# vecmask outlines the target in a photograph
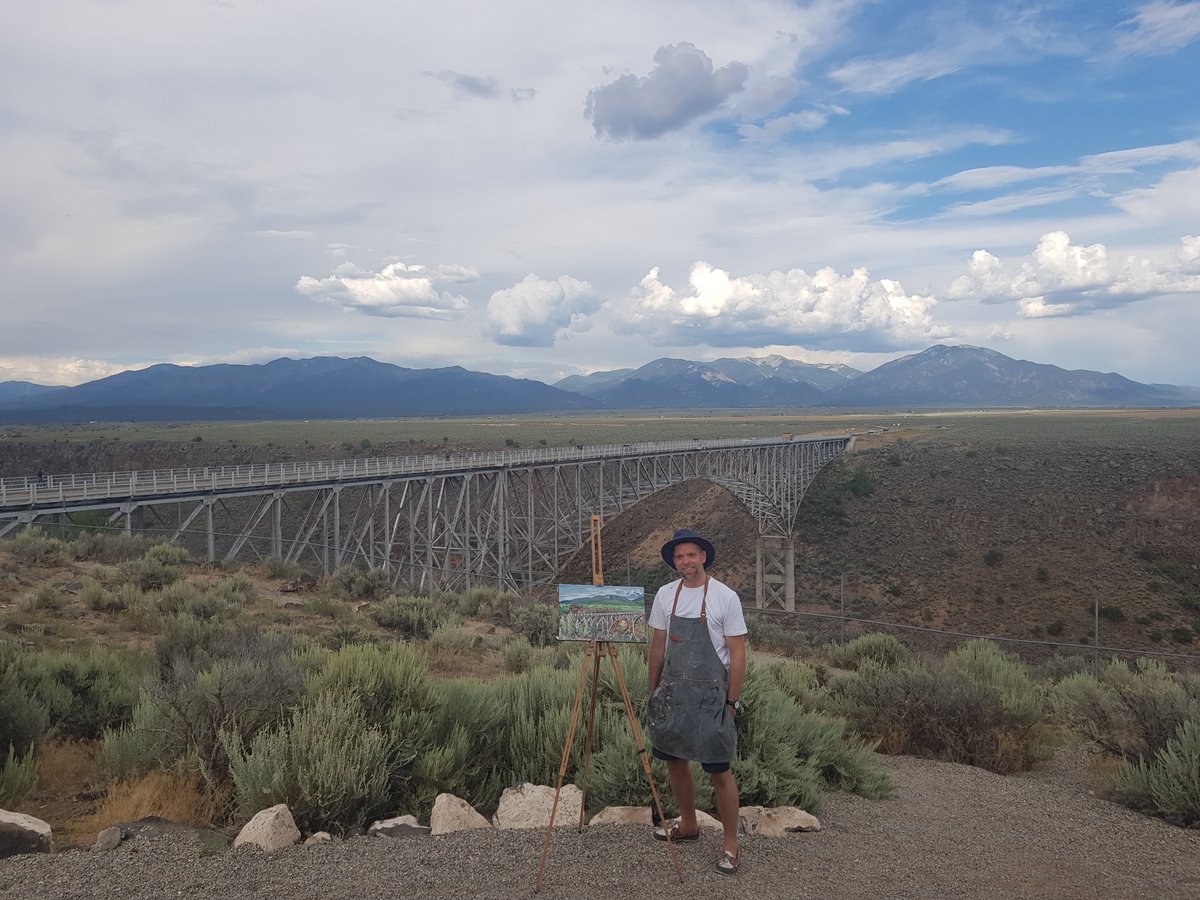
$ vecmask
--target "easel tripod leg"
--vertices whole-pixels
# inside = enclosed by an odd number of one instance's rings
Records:
[[[582,767],[581,790],[581,805],[578,831],[582,832],[585,822],[587,795],[587,785],[593,738],[596,700],[601,661],[606,643],[602,642],[596,645],[594,656],[587,720],[585,730],[585,747]]]
[[[653,777],[648,755],[634,711],[632,702],[620,667],[616,644],[608,643],[608,651],[638,751],[638,755],[650,786],[657,814],[664,827],[669,851],[681,884],[684,880],[681,867],[671,835],[670,829],[667,825],[660,799]]]
[[[558,773],[555,792],[535,884],[535,893],[540,891],[544,868],[548,854],[557,807],[579,716],[587,674],[589,660],[594,652],[598,653],[593,643],[589,643],[586,650],[575,697]]]

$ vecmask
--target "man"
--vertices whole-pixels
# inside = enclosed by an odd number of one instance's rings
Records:
[[[738,870],[739,793],[730,767],[736,747],[735,718],[739,708],[745,669],[745,637],[747,630],[738,596],[729,587],[705,573],[716,555],[713,545],[691,529],[681,529],[662,547],[662,557],[681,577],[658,590],[650,612],[649,689],[648,720],[653,756],[666,761],[671,788],[679,810],[679,820],[669,828],[671,841],[695,841],[700,836],[695,807],[695,789],[688,761],[698,761],[711,779],[723,830],[723,850],[715,866],[720,873],[732,875]],[[667,840],[666,824],[655,831],[656,839]]]

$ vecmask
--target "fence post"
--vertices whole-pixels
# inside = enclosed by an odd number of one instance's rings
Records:
[[[1094,642],[1093,665],[1093,676],[1099,678],[1099,595],[1097,594],[1094,599],[1094,633],[1093,638]]]
[[[841,642],[845,643],[845,578],[845,573],[843,572],[840,577],[840,614]]]

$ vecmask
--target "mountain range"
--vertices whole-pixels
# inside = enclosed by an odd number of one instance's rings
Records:
[[[55,423],[88,421],[241,420],[313,418],[378,418],[408,416],[504,414],[612,409],[990,407],[1090,407],[1200,405],[1200,388],[1135,382],[1118,374],[1066,369],[1011,358],[985,348],[938,345],[863,373],[845,365],[812,364],[781,357],[725,358],[707,362],[662,358],[635,369],[622,369],[566,378],[554,384],[470,371],[463,368],[409,369],[362,357],[283,358],[257,365],[182,366],[167,364],[121,373],[73,387],[53,387],[13,381],[0,383],[0,422]]]

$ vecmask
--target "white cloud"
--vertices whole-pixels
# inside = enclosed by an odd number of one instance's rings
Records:
[[[1200,38],[1200,2],[1189,2],[1181,3],[1170,0],[1156,0],[1141,6],[1133,17],[1122,23],[1130,29],[1117,39],[1117,50],[1128,55],[1157,55],[1171,53],[1184,47]]]
[[[743,90],[749,73],[749,68],[737,60],[715,70],[709,56],[693,44],[685,42],[658,48],[654,56],[654,67],[646,77],[627,74],[608,84],[589,91],[584,114],[593,122],[596,135],[616,139],[651,139],[683,127],[697,118],[713,111],[733,95]]]
[[[956,49],[928,49],[908,55],[889,59],[883,58],[862,58],[851,60],[830,72],[832,78],[849,90],[862,93],[892,93],[910,82],[930,80],[950,74],[970,64],[972,53],[968,48]]]
[[[950,336],[949,330],[935,323],[932,313],[937,301],[932,297],[907,293],[899,282],[889,279],[872,280],[864,268],[843,276],[827,266],[810,275],[803,268],[737,277],[699,261],[691,267],[688,292],[678,292],[660,280],[658,268],[652,269],[624,301],[610,305],[610,311],[623,323],[614,329],[647,333],[660,344],[684,345],[698,341],[715,347],[794,343],[860,351],[912,347]]]
[[[599,307],[602,298],[589,283],[564,275],[550,282],[530,273],[522,281],[510,288],[494,292],[487,303],[487,314],[490,334],[497,343],[515,346],[552,346],[557,338],[570,329],[584,326],[584,318]]]
[[[439,283],[472,280],[476,277],[472,270],[457,265],[429,270],[420,265],[408,265],[398,262],[387,265],[379,273],[363,270],[350,262],[337,266],[329,277],[321,278],[304,275],[297,281],[295,289],[312,300],[373,316],[427,318],[454,318],[466,309],[469,301],[464,297],[436,289]]]
[[[28,381],[36,384],[71,386],[131,370],[146,368],[154,363],[150,362],[134,363],[119,363],[108,360],[42,356],[14,356],[0,356],[0,382],[11,381]]]
[[[1065,232],[1057,231],[1042,236],[1032,256],[1014,269],[986,250],[978,250],[972,255],[967,273],[954,281],[947,294],[952,299],[972,299],[985,303],[1017,302],[1021,315],[1027,319],[1079,315],[1164,295],[1200,293],[1200,275],[1191,274],[1193,263],[1200,255],[1200,239],[1185,235],[1173,260],[1156,264],[1148,259],[1128,256],[1112,260],[1104,244],[1074,245]]]
[[[760,125],[748,123],[739,126],[738,132],[744,139],[754,141],[772,141],[777,140],[791,133],[799,131],[806,132],[818,130],[824,126],[832,115],[848,115],[849,111],[837,104],[821,108],[813,108],[788,114],[771,119]]]

